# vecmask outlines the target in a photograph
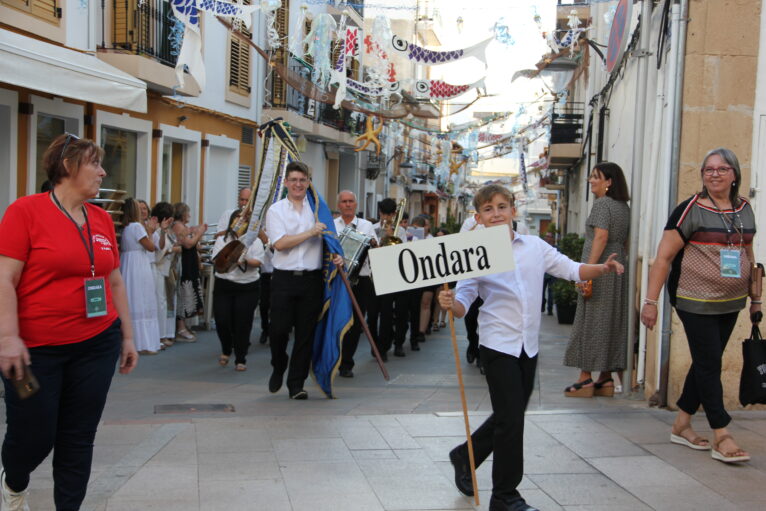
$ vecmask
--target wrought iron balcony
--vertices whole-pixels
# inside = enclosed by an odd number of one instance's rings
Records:
[[[163,64],[174,67],[177,61],[178,48],[174,41],[178,40],[175,34],[184,27],[173,15],[169,2],[165,0],[145,0],[139,4],[137,0],[113,0],[112,21],[112,33],[111,48],[125,50],[138,55],[143,55],[152,57]]]
[[[551,144],[582,143],[584,110],[584,103],[567,103],[563,105],[554,104],[552,119],[550,139]]]

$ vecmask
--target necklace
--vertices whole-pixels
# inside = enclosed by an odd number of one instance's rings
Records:
[[[741,251],[743,243],[744,226],[739,213],[734,210],[733,203],[732,206],[732,213],[739,222],[739,229],[733,219],[726,215],[720,208],[712,197],[708,194],[708,198],[711,202],[719,214],[727,233],[727,242],[730,247],[734,246],[731,241],[732,229],[739,235],[739,246]]]

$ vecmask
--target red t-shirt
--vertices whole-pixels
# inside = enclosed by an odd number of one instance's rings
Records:
[[[54,204],[47,192],[20,198],[8,207],[0,225],[0,254],[25,262],[16,292],[18,307],[19,332],[28,347],[70,344],[86,340],[104,331],[117,319],[118,315],[113,304],[109,276],[120,262],[113,222],[104,210],[91,204],[85,204],[93,242],[96,277],[104,277],[106,283],[107,315],[94,318],[86,318],[84,280],[91,277],[88,252],[72,221]],[[87,240],[87,226],[82,226],[83,238]]]

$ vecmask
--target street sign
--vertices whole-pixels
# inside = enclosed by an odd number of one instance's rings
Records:
[[[496,226],[488,229],[480,229],[413,242],[371,249],[369,255],[376,295],[386,294],[513,270],[515,266],[512,250],[509,226]]]
[[[606,59],[606,68],[610,74],[616,66],[621,61],[627,42],[627,32],[629,28],[631,20],[632,0],[620,0],[616,8],[615,14],[612,23],[608,44]]]

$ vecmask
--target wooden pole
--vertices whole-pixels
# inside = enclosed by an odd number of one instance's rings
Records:
[[[460,355],[456,339],[454,323],[454,316],[450,307],[449,314],[449,319],[453,351],[456,365],[456,373],[458,380],[462,405],[469,458],[469,462],[474,493],[474,498],[476,507],[480,505],[478,488],[475,465],[475,461],[468,415],[467,403],[465,395],[465,389],[462,376],[462,371],[460,359]],[[443,283],[443,291],[449,291],[449,287],[447,283]]]
[[[382,360],[375,341],[370,332],[367,324],[353,293],[352,288],[345,270],[342,264],[336,264],[336,266],[348,292],[351,300],[354,311],[358,320],[362,326],[364,332],[367,337],[376,360],[383,374],[385,380],[389,381],[390,377]]]

